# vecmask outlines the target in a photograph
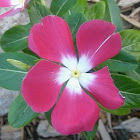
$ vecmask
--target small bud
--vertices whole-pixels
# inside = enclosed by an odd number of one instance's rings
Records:
[[[32,67],[20,61],[12,59],[7,59],[8,62],[14,66],[23,70],[27,70],[26,71],[30,69]]]

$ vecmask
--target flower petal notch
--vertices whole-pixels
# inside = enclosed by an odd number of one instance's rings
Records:
[[[29,38],[29,45],[30,49],[41,57],[47,59],[58,62],[61,62],[62,57],[65,53],[65,55],[74,56],[76,55],[74,49],[71,33],[69,28],[67,24],[62,18],[55,16],[47,16],[47,18],[43,18],[42,20],[42,24],[40,23],[34,25],[30,33]],[[58,49],[55,49],[56,48]]]
[[[82,131],[89,131],[93,130],[94,126],[98,119],[99,115],[99,108],[96,102],[98,102],[105,107],[109,109],[116,109],[121,107],[124,102],[124,98],[120,94],[119,90],[115,86],[109,72],[108,67],[105,67],[102,69],[93,73],[89,73],[89,69],[90,70],[95,67],[99,64],[116,55],[120,51],[122,43],[121,42],[121,38],[119,33],[115,33],[116,27],[112,24],[108,22],[100,20],[95,20],[84,23],[80,28],[77,34],[77,43],[79,54],[79,59],[77,59],[75,50],[73,45],[71,33],[67,23],[61,18],[53,15],[52,16],[48,16],[42,19],[42,23],[38,23],[31,29],[30,34],[28,39],[29,43],[29,48],[41,57],[45,59],[39,62],[30,70],[26,76],[23,81],[22,88],[22,94],[29,106],[31,106],[34,111],[39,112],[45,112],[49,110],[54,106],[52,113],[51,119],[54,127],[57,131],[65,135],[74,134],[78,133]],[[59,94],[60,90],[65,82],[66,85],[60,96]],[[82,89],[85,88],[89,92],[90,96]],[[62,63],[59,65],[55,62]],[[93,95],[94,99],[91,99]]]
[[[25,9],[27,5],[30,0],[0,0],[0,7],[14,7],[12,9],[1,15],[0,16],[0,20],[1,20],[5,17],[14,15]]]
[[[101,20],[93,20],[88,22],[87,22],[82,25],[81,26],[77,34],[77,44],[78,50],[80,57],[85,54],[90,59],[92,63],[92,67],[95,67],[105,61],[113,57],[118,54],[121,49],[122,43],[121,38],[119,33],[114,33],[116,29],[116,26],[111,23]]]

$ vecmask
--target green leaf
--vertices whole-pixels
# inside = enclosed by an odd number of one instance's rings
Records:
[[[38,58],[40,58],[40,57],[28,48],[24,48],[26,49],[22,50],[24,53],[34,56]]]
[[[86,0],[77,0],[76,4],[63,15],[62,17],[65,19],[69,18],[69,16],[73,16],[78,13],[80,14],[80,12],[83,16],[84,17],[88,16],[85,14],[87,10],[88,12],[88,4]]]
[[[22,50],[28,47],[28,39],[27,39],[29,34],[30,26],[31,25],[18,25],[6,31],[3,35],[1,39],[1,46],[4,51],[9,52],[15,52],[21,50]]]
[[[138,63],[135,57],[128,53],[124,51],[121,51],[119,54],[112,59],[110,59],[101,64],[97,67],[98,69],[104,67],[104,66],[108,66],[110,71],[115,72],[126,72],[134,70],[138,67]]]
[[[140,75],[136,70],[138,69],[131,71],[126,73],[127,75],[136,80],[139,82],[140,82]],[[140,69],[140,67],[137,68]]]
[[[73,38],[74,40],[76,38],[76,34],[78,30],[82,23],[86,21],[85,16],[84,18],[83,14],[79,13],[73,13],[73,14],[67,17],[66,20],[69,25],[69,27],[70,27]]]
[[[140,31],[132,29],[127,29],[129,30],[125,30],[121,32],[120,33],[122,37],[123,46],[123,50],[128,52],[129,53],[133,55],[138,59],[140,60]]]
[[[87,0],[77,0],[76,4],[70,9],[71,14],[77,13],[81,12],[80,13],[84,14],[87,9],[88,11],[88,5]]]
[[[121,108],[114,110],[110,110],[106,108],[105,108],[99,104],[100,108],[105,111],[115,115],[126,115],[130,114],[131,110],[126,108]]]
[[[133,108],[131,109],[135,108],[139,108],[140,106],[140,94],[138,94],[127,92],[121,92],[124,97],[126,97],[126,100],[123,106],[123,108]]]
[[[16,128],[25,126],[31,122],[33,120],[40,114],[37,113],[32,111],[31,107],[29,107],[23,98],[21,94],[19,94],[13,102],[11,106],[10,105],[10,110],[8,114],[8,120],[9,124],[13,127],[17,127]]]
[[[100,1],[102,2],[99,2],[93,5],[93,6],[89,11],[88,9],[89,15],[89,20],[96,19],[103,19],[105,14],[105,10],[106,6],[104,1]]]
[[[125,98],[125,102],[122,108],[135,108],[140,107],[140,83],[134,80],[127,76],[118,74],[113,74],[111,75],[114,80],[115,85],[117,86],[121,93]]]
[[[111,22],[117,26],[117,31],[119,31],[123,30],[123,24],[122,20],[120,16],[120,12],[119,8],[115,2],[114,0],[104,0],[106,4],[106,8],[105,17],[104,19]]]
[[[30,18],[31,24],[33,25],[42,21],[40,20],[44,17],[52,14],[48,8],[47,8],[44,0],[36,0],[38,1],[33,1],[30,5],[30,9],[28,11]]]
[[[7,61],[7,59],[12,59],[20,61],[30,66],[32,66],[36,63],[33,62],[36,60],[36,57],[33,57],[33,56],[21,53],[1,53],[0,56],[0,86],[1,86],[7,89],[11,90],[15,90],[19,91],[21,88],[22,81],[25,76],[27,72],[27,71],[21,69],[14,66]]]
[[[140,63],[138,67],[136,70],[136,71],[140,76]]]
[[[50,125],[52,125],[51,120],[51,115],[54,108],[54,106],[52,109],[47,112],[45,112],[45,115]]]
[[[83,132],[83,134],[86,140],[93,140],[96,134],[98,127],[98,121],[95,125],[94,130],[92,131],[87,132]]]
[[[51,6],[50,9],[53,13],[54,14],[58,16],[62,16],[67,12],[76,4],[77,0],[52,0]]]

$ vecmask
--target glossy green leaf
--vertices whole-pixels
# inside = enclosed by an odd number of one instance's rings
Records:
[[[130,71],[132,72],[127,72],[126,74],[139,82],[140,82],[140,63],[136,70]]]
[[[69,25],[69,27],[70,27],[73,38],[74,40],[76,38],[76,34],[78,30],[82,23],[86,21],[85,16],[84,18],[83,14],[79,13],[73,13],[73,14],[67,17],[66,20]]]
[[[117,26],[117,31],[119,31],[123,30],[123,24],[122,20],[120,16],[120,12],[119,8],[114,0],[104,0],[105,4],[106,2],[106,7],[105,18],[104,19],[111,22]]]
[[[69,16],[74,16],[76,14],[82,14],[84,18],[85,16],[87,21],[87,18],[86,16],[88,15],[85,14],[87,10],[88,12],[88,4],[86,0],[77,0],[76,4],[63,15],[62,17],[65,19],[69,18]]]
[[[31,24],[33,25],[42,21],[40,20],[44,17],[52,14],[48,8],[47,9],[46,4],[44,0],[36,0],[38,1],[34,0],[30,5],[30,9],[28,9],[28,11],[30,18]]]
[[[134,70],[138,67],[138,63],[135,57],[128,53],[124,51],[121,51],[119,54],[112,59],[110,59],[106,61],[97,67],[97,68],[101,68],[105,66],[108,66],[110,71],[115,72],[126,72]]]
[[[123,46],[123,50],[124,50],[133,55],[138,59],[140,60],[140,32],[139,30],[129,29],[127,30],[125,30],[121,32],[120,33],[122,37]]]
[[[51,120],[51,113],[52,115],[53,108],[47,112],[45,112],[45,115],[50,125],[52,125]]]
[[[125,102],[123,106],[123,108],[136,108],[140,107],[140,83],[134,80],[127,76],[118,74],[113,74],[111,75],[114,80],[115,85],[117,86],[121,93],[125,98]]]
[[[136,80],[139,82],[140,82],[140,75],[136,70],[140,69],[140,67],[138,67],[138,69],[128,72],[126,72],[127,75]]]
[[[69,12],[72,14],[76,13],[80,13],[79,12],[83,14],[84,14],[87,9],[88,11],[88,5],[87,0],[77,0],[76,4],[71,8]]]
[[[123,108],[139,108],[140,106],[140,94],[138,94],[127,92],[121,92],[124,97],[126,97],[126,100],[123,106]]]
[[[29,107],[23,98],[21,94],[19,94],[13,102],[10,107],[10,110],[8,114],[8,120],[9,124],[13,127],[17,127],[16,128],[25,126],[31,122],[33,120],[40,114],[37,113],[32,111],[31,107]]]
[[[52,1],[50,9],[52,12],[54,14],[58,16],[62,16],[67,12],[76,4],[78,0],[52,0]]]
[[[92,131],[87,132],[83,132],[83,134],[86,140],[93,140],[96,134],[98,127],[98,121],[95,125],[94,130]]]
[[[89,20],[96,19],[103,19],[105,14],[105,8],[106,6],[104,1],[100,1],[102,2],[99,2],[93,5],[93,6],[89,11],[88,9],[89,13],[89,19],[88,17]]]
[[[35,63],[36,57],[33,57],[33,56],[21,53],[1,53],[0,56],[0,86],[1,86],[7,89],[11,90],[15,90],[19,91],[21,88],[22,81],[25,76],[27,72],[27,71],[21,69],[14,66],[7,61],[7,59],[12,59],[20,61],[30,66],[33,66]]]
[[[0,42],[1,44],[2,49],[7,52],[15,52],[21,50],[22,50],[28,47],[28,39],[27,39],[29,34],[30,26],[31,25],[18,25],[6,31],[3,35]]]
[[[111,110],[107,109],[100,105],[99,105],[101,109],[112,114],[117,115],[126,115],[130,114],[131,110],[127,108],[120,108],[115,110]]]
[[[28,48],[24,48],[26,49],[22,50],[24,53],[34,56],[38,58],[41,58],[39,56]]]
[[[140,75],[140,62],[139,65],[137,69],[136,68],[136,72]]]

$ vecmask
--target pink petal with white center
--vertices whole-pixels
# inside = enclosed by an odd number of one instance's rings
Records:
[[[29,37],[29,45],[30,49],[41,57],[52,61],[61,62],[62,60],[62,55],[63,57],[66,56],[74,57],[76,56],[73,44],[71,33],[67,23],[61,18],[53,15],[49,16],[48,16],[42,19],[42,23],[39,23],[33,26],[33,27],[31,30]]]
[[[17,5],[20,3],[20,0],[0,0],[0,7],[8,7],[12,6]]]
[[[123,105],[124,101],[124,99],[121,95],[119,91],[116,86],[115,86],[111,77],[109,71],[107,67],[104,67],[104,68],[96,72],[92,73],[86,73],[90,75],[85,75],[79,79],[80,84],[91,93],[96,100],[103,106],[106,108],[114,110],[119,108]],[[88,85],[86,82],[84,81],[88,81]]]
[[[51,109],[54,105],[56,101],[61,88],[61,87],[56,80],[57,76],[57,74],[59,71],[61,67],[61,66],[45,60],[41,60],[43,61],[38,62],[27,74],[23,81],[21,91],[24,98],[28,105],[36,112],[45,112]]]
[[[9,11],[1,15],[0,16],[0,20],[1,20],[5,17],[14,15],[18,13],[22,10],[22,8],[14,9],[16,8],[12,9]]]
[[[109,22],[108,22],[101,20],[93,20],[83,24],[80,28],[77,34],[77,45],[80,58],[81,57],[84,55],[88,56],[88,57],[92,64],[92,67],[95,67],[104,61],[113,57],[117,54],[118,54],[120,50],[122,45],[121,38],[119,34],[120,33],[114,34],[114,33],[116,29],[116,26]]]
[[[87,94],[86,94],[82,89],[81,94],[73,93],[74,94],[69,93],[69,89],[65,88],[56,105],[53,110],[51,118],[53,127],[60,133],[64,135],[76,134],[83,131],[92,131],[94,127],[94,126],[97,121],[99,117],[99,108],[96,102]]]

